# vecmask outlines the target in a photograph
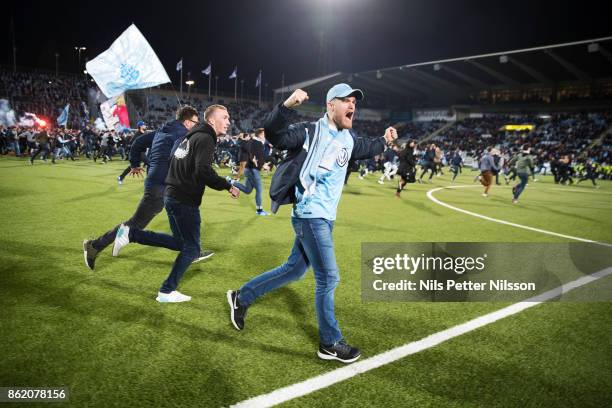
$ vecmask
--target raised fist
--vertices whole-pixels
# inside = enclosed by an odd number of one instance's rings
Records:
[[[288,108],[292,108],[301,105],[304,101],[308,100],[308,94],[304,91],[300,89],[296,89],[287,99],[284,103],[284,106]]]
[[[389,143],[398,138],[397,130],[396,129],[392,127],[388,127],[385,132],[384,137],[387,143]]]

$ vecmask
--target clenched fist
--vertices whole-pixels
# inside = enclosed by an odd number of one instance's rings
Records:
[[[301,105],[304,101],[308,100],[308,94],[304,91],[300,89],[296,89],[287,99],[284,103],[284,106],[288,108],[292,108]]]
[[[388,127],[385,132],[384,137],[386,142],[389,143],[390,143],[398,138],[397,130],[396,129],[392,127]]]

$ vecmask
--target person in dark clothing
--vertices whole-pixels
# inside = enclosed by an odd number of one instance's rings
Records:
[[[148,160],[146,156],[146,150],[138,150],[138,155],[134,154],[134,159],[138,159],[138,163],[135,167],[131,160],[132,156],[131,151],[134,144],[138,139],[140,137],[146,133],[146,124],[142,121],[137,122],[138,130],[132,138],[128,149],[129,153],[130,161],[130,165],[126,167],[122,173],[117,177],[118,183],[120,186],[122,184],[125,177],[131,172],[133,168],[141,168],[141,161],[148,165]]]
[[[572,162],[570,154],[564,154],[559,160],[558,170],[559,176],[559,183],[564,184],[573,184],[572,171],[571,162]]]
[[[199,123],[197,110],[190,106],[182,106],[176,114],[176,120],[169,122],[157,131],[143,135],[134,143],[131,153],[131,162],[132,168],[130,173],[136,176],[142,176],[144,169],[139,166],[139,162],[140,152],[146,150],[147,146],[151,146],[150,153],[150,168],[144,184],[144,194],[135,212],[129,220],[122,223],[127,226],[144,229],[156,215],[160,213],[164,207],[163,199],[165,187],[165,181],[168,171],[172,149],[176,142],[182,139],[193,126]],[[84,255],[86,266],[93,271],[98,254],[114,241],[121,223],[94,240],[84,240],[83,245]],[[212,256],[209,252],[201,257]]]
[[[46,131],[42,130],[35,135],[36,148],[33,153],[29,160],[30,165],[33,165],[34,159],[41,153],[41,160],[46,161],[46,157],[49,153],[49,137]]]
[[[262,202],[263,185],[262,184],[260,172],[265,160],[264,151],[265,142],[264,129],[257,129],[253,138],[247,141],[243,141],[241,148],[240,169],[237,179],[239,179],[243,170],[247,182],[243,185],[235,181],[234,185],[245,194],[250,194],[254,188],[256,192],[255,202],[256,201],[256,215],[265,216],[269,214],[263,209]]]
[[[230,123],[228,110],[223,105],[210,105],[203,114],[206,122],[191,129],[173,151],[170,167],[165,181],[167,185],[164,202],[170,225],[172,235],[148,231],[122,224],[117,233],[113,249],[113,256],[118,255],[119,251],[129,243],[134,242],[144,245],[163,247],[173,250],[180,251],[167,278],[162,284],[156,300],[161,303],[187,302],[192,298],[177,291],[178,285],[184,273],[192,262],[200,255],[200,232],[201,220],[199,207],[204,193],[207,186],[216,190],[228,190],[232,198],[238,198],[240,191],[224,178],[217,175],[212,165],[218,136],[226,133]]]
[[[598,178],[598,173],[596,167],[596,163],[594,163],[592,159],[588,159],[584,167],[585,172],[580,178],[577,182],[577,184],[585,180],[591,180],[593,185],[597,188],[599,188],[599,187],[596,182],[597,176]]]
[[[414,150],[416,143],[412,141],[406,145],[406,146],[399,154],[399,165],[397,174],[400,176],[400,180],[398,182],[398,186],[396,192],[396,197],[400,199],[401,192],[404,188],[406,184],[415,182],[415,175],[416,171],[415,168],[416,164],[414,154]]]
[[[424,176],[429,170],[430,172],[429,181],[431,181],[436,169],[435,164],[436,152],[434,143],[427,148],[423,157],[423,164],[422,168],[423,168],[422,172],[418,180],[419,183],[421,183]]]
[[[450,169],[453,174],[453,176],[451,182],[452,184],[456,178],[461,171],[463,165],[463,161],[460,150],[458,149],[457,149],[450,158],[449,162],[450,166]]]

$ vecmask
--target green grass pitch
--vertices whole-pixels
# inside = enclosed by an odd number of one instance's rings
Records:
[[[130,216],[142,195],[143,180],[128,179],[119,187],[115,178],[128,163],[115,161],[104,165],[85,160],[28,166],[25,159],[0,158],[0,386],[41,387],[68,386],[71,406],[122,407],[226,406],[315,376],[341,366],[316,358],[318,340],[314,304],[314,279],[310,271],[304,279],[264,297],[249,310],[244,332],[236,332],[229,322],[225,291],[238,287],[252,276],[282,263],[288,257],[293,238],[287,207],[270,217],[255,216],[254,194],[232,201],[226,192],[207,190],[201,207],[203,247],[217,252],[211,260],[188,268],[179,290],[194,297],[190,303],[160,305],[154,298],[176,255],[167,250],[130,244],[114,259],[109,248],[99,256],[93,273],[83,265],[82,239],[97,236]],[[449,407],[609,407],[612,397],[612,305],[608,303],[546,303],[362,375],[289,402],[287,406],[314,407],[346,406]],[[342,279],[336,293],[336,315],[349,342],[362,348],[364,359],[508,305],[497,303],[363,303],[360,294],[360,243],[373,241],[406,242],[458,241],[509,242],[563,242],[563,239],[475,218],[437,205],[425,197],[429,189],[450,184],[448,173],[425,185],[410,184],[400,199],[394,198],[394,182],[380,186],[372,175],[360,181],[354,173],[344,191],[334,231],[335,248]],[[509,187],[493,187],[491,197],[485,200],[477,188],[438,191],[435,196],[442,201],[473,212],[542,229],[612,243],[612,182],[602,182],[599,190],[586,183],[571,187],[553,185],[550,176],[528,186],[518,205],[511,205]],[[170,231],[164,212],[148,227],[153,230]],[[465,171],[456,184],[473,184],[474,173]],[[270,208],[266,190],[264,207]],[[266,189],[271,177],[263,178]]]

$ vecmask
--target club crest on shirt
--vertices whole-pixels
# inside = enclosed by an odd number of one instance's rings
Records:
[[[346,148],[342,148],[339,152],[336,159],[336,162],[338,166],[343,167],[348,163],[349,157],[348,151]]]
[[[180,144],[176,150],[174,154],[174,156],[178,159],[182,159],[186,157],[189,152],[189,139],[184,139]]]

